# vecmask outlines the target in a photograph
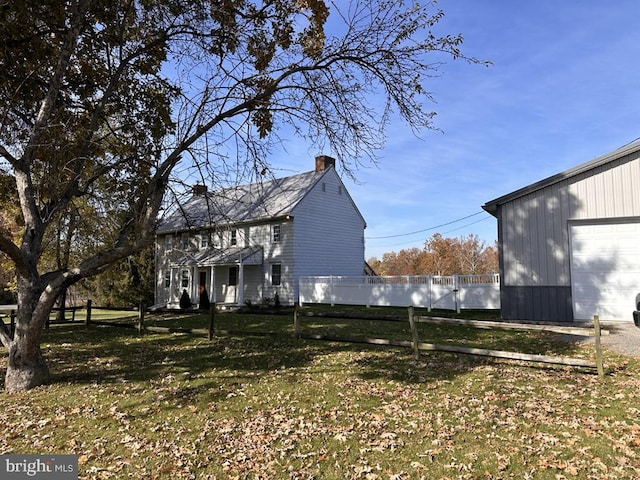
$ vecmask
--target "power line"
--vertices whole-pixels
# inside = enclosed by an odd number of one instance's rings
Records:
[[[452,221],[435,226],[416,231],[405,233],[385,236],[371,237],[366,237],[367,240],[373,240],[393,238],[412,235],[425,232],[436,229],[456,223],[478,215],[484,213],[484,211],[481,211]]]
[[[395,248],[402,247],[408,245],[415,244],[415,239],[414,241],[410,241],[398,243],[380,245],[368,246],[371,248],[381,249],[382,248]],[[488,216],[479,220],[474,221],[444,232],[439,232],[443,235],[445,235],[452,232],[457,231],[470,226],[478,223],[483,222],[492,218]]]

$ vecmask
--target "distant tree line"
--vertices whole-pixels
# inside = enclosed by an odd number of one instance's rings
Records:
[[[381,259],[374,257],[367,261],[378,275],[442,275],[498,273],[498,251],[496,246],[488,246],[474,234],[457,238],[447,238],[436,232],[430,239],[426,240],[422,249],[418,248],[403,249],[398,252],[384,253]]]

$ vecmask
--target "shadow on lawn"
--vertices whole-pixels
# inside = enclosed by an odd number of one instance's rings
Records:
[[[279,370],[294,371],[298,368],[302,373],[307,366],[322,364],[322,357],[343,353],[352,353],[358,372],[364,378],[378,377],[383,371],[385,376],[405,381],[414,381],[414,377],[401,369],[410,368],[412,361],[410,350],[343,343],[296,340],[284,337],[216,337],[211,343],[205,338],[192,335],[147,334],[141,335],[134,331],[114,328],[62,326],[48,330],[42,345],[51,370],[53,383],[96,384],[102,385],[129,383],[146,385],[153,389],[155,385],[166,385],[174,378],[190,381],[171,391],[175,400],[181,398],[187,399],[206,391],[211,400],[225,397],[237,390],[239,385],[252,381]],[[456,373],[440,369],[437,378],[449,378]],[[370,352],[371,361],[361,361],[363,351]],[[335,364],[326,367],[334,368]]]
[[[424,352],[419,360],[414,360],[412,350],[407,348],[308,340],[297,341],[284,333],[267,336],[238,336],[216,337],[210,343],[206,337],[186,334],[140,334],[134,330],[109,327],[89,327],[61,325],[52,328],[45,333],[43,340],[44,351],[49,363],[54,383],[65,382],[82,384],[132,382],[147,382],[151,385],[176,376],[195,380],[174,395],[187,397],[205,390],[218,389],[217,396],[226,396],[238,382],[243,383],[278,369],[299,369],[310,365],[325,356],[342,353],[367,354],[356,356],[357,374],[365,379],[382,378],[406,382],[422,382],[431,380],[450,379],[463,372],[494,361],[485,357],[439,352]],[[420,324],[420,342],[452,344],[461,343],[461,338],[467,346],[532,353],[546,353],[551,349],[555,355],[567,356],[576,352],[576,346],[566,342],[557,341],[556,336],[497,330],[491,331],[444,325]],[[402,322],[383,322],[374,329],[370,321],[351,320],[342,322],[333,320],[324,324],[314,323],[313,331],[324,331],[336,336],[360,336],[367,332],[369,337],[379,337],[385,332],[389,338],[409,339],[407,325]]]

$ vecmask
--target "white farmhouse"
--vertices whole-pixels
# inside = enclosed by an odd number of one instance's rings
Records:
[[[335,159],[324,155],[316,157],[316,170],[288,177],[208,193],[205,186],[194,186],[192,197],[159,225],[156,235],[156,304],[165,304],[170,308],[178,307],[181,296],[185,290],[194,306],[204,301],[203,294],[213,304],[242,305],[248,301],[258,303],[277,294],[281,304],[293,304],[298,296],[298,277],[312,275],[363,275],[365,270],[364,249],[365,221],[335,170]]]

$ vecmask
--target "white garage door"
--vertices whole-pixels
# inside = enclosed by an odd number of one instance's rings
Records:
[[[631,321],[635,295],[640,291],[640,222],[629,223],[586,225],[570,225],[571,259],[571,277],[574,318],[578,320],[591,320],[596,313],[601,319]]]

